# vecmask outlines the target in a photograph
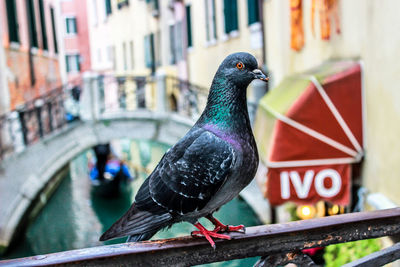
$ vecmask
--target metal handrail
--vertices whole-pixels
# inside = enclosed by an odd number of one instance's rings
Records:
[[[264,256],[257,266],[269,266],[263,261],[271,255],[283,255],[289,263],[302,249],[325,246],[333,244],[400,234],[400,208],[393,209],[346,214],[301,221],[252,227],[247,229],[246,234],[230,233],[231,240],[216,240],[217,249],[213,250],[204,238],[184,237],[171,239],[112,245],[81,249],[17,259],[4,261],[0,261],[0,266],[38,266],[61,265],[92,266],[104,266],[108,265],[127,266],[186,266],[259,256]],[[268,262],[272,267],[277,264]]]

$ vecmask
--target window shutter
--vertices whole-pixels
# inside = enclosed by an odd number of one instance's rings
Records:
[[[151,54],[150,45],[150,37],[151,36],[147,35],[144,37],[145,59],[145,64],[147,68],[151,68],[151,57],[150,52]]]
[[[225,33],[229,34],[229,33],[233,31],[238,30],[238,15],[237,4],[237,0],[224,0],[224,9]]]
[[[150,34],[145,36],[145,41],[144,39],[145,45],[145,64],[147,68],[151,68],[153,73],[155,70],[155,64],[154,45],[154,34]]]
[[[170,64],[176,64],[176,56],[175,33],[175,25],[170,25],[169,27],[169,31],[170,49]]]
[[[74,29],[73,33],[77,33],[77,19],[75,18],[72,19],[73,23],[73,27]]]
[[[67,73],[70,72],[69,58],[68,54],[66,57],[65,55],[66,67],[66,71]]]
[[[230,0],[224,0],[224,13],[225,29],[225,33],[229,33],[231,31],[230,8]]]
[[[106,14],[107,15],[113,14],[112,13],[112,11],[111,0],[105,0]]]
[[[238,29],[238,15],[237,0],[232,0],[231,3],[232,4],[231,9],[231,13],[232,27],[231,31],[239,30]]]
[[[258,0],[248,0],[248,25],[250,25],[256,22],[259,22],[259,15]]]
[[[212,0],[211,6],[212,10],[212,14],[213,30],[213,35],[214,39],[217,39],[217,32],[216,19],[216,15],[215,0]]]
[[[57,34],[55,26],[54,10],[55,9],[51,7],[50,9],[51,19],[52,27],[53,41],[54,49],[55,53],[58,53],[58,49]]]
[[[206,30],[206,39],[208,42],[211,38],[210,37],[210,23],[209,6],[209,1],[207,0],[203,1],[205,2],[205,14]]]
[[[15,0],[7,0],[6,3],[7,18],[9,37],[9,41],[12,42],[19,42],[18,27],[17,15],[16,10],[16,5]]]
[[[79,54],[75,56],[76,66],[77,64],[76,69],[78,71],[82,70],[81,69],[80,62],[80,55]]]
[[[35,11],[34,6],[34,2],[33,0],[29,0],[27,1],[28,15],[28,21],[29,31],[30,43],[31,47],[38,47],[38,43],[36,27]]]
[[[187,28],[187,45],[188,47],[192,47],[192,33],[191,16],[191,6],[189,5],[186,6],[186,10]]]

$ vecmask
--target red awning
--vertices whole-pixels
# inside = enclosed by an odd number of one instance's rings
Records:
[[[270,142],[263,140],[259,143],[262,157],[268,168],[267,179],[268,197],[272,205],[278,205],[290,200],[299,203],[313,203],[322,199],[336,204],[345,205],[349,203],[350,189],[351,164],[360,161],[363,155],[362,98],[361,67],[357,62],[342,61],[325,64],[312,73],[289,78],[261,100],[256,123],[256,136],[257,140],[268,138]],[[272,131],[267,134],[263,132],[259,125],[274,124]]]

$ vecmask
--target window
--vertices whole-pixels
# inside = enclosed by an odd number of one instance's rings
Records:
[[[133,41],[130,41],[130,56],[131,66],[131,70],[135,69],[134,68],[134,50]]]
[[[40,20],[41,25],[42,41],[42,46],[43,50],[48,50],[48,44],[46,28],[45,14],[44,9],[44,5],[43,0],[39,0],[39,4]]]
[[[102,61],[102,55],[101,48],[98,48],[97,51],[97,57],[98,63],[101,63]]]
[[[116,49],[115,45],[114,47],[113,45],[111,49],[112,58],[113,70],[116,70],[117,64]]]
[[[18,28],[18,24],[16,8],[16,4],[15,0],[7,0],[6,2],[7,20],[8,24],[9,42],[19,42]]]
[[[258,0],[247,0],[248,6],[248,25],[250,25],[252,24],[260,21],[259,16],[259,11]]]
[[[206,38],[208,42],[217,39],[216,19],[215,6],[215,0],[205,0],[206,23]]]
[[[77,24],[76,17],[68,17],[65,19],[66,23],[66,33],[70,35],[78,34],[77,33]]]
[[[145,58],[145,64],[147,68],[151,68],[152,73],[156,72],[155,71],[155,59],[154,40],[154,34],[152,33],[150,34],[145,36],[144,38]]]
[[[106,16],[111,15],[112,13],[112,11],[111,0],[105,0],[105,4]]]
[[[34,1],[33,0],[29,0],[27,1],[28,15],[28,21],[29,33],[30,47],[38,47],[38,43],[36,27],[36,22],[34,5]]]
[[[92,13],[92,25],[95,26],[97,25],[98,21],[98,15],[97,11],[98,13],[97,7],[98,9],[97,4],[97,0],[92,0],[92,7],[90,9]]]
[[[229,34],[230,32],[237,31],[238,29],[238,17],[237,0],[224,0],[224,15],[225,29],[225,33]]]
[[[178,20],[175,26],[175,44],[176,58],[177,62],[178,62],[184,59],[183,52],[184,47],[183,46],[183,21]]]
[[[159,12],[159,0],[153,0],[153,11]]]
[[[176,51],[175,28],[177,26],[173,25],[170,25],[169,27],[169,31],[170,49],[170,58],[169,63],[172,64],[176,64],[177,59],[176,58]]]
[[[80,70],[80,58],[79,54],[75,54],[73,55],[66,55],[66,69],[68,73],[73,72],[79,72]]]
[[[192,47],[193,43],[192,42],[192,36],[191,13],[191,7],[192,6],[188,5],[186,7],[186,13],[187,31],[187,45],[188,47]]]
[[[155,33],[154,38],[154,55],[156,66],[161,66],[161,31],[159,30]]]
[[[124,7],[125,6],[129,6],[129,0],[117,0],[117,5],[118,9],[120,9]]]
[[[150,7],[152,11],[152,15],[156,17],[159,16],[159,0],[146,0],[146,3],[151,6]]]
[[[127,51],[126,44],[127,43],[123,42],[122,47],[123,55],[122,53],[123,57],[123,67],[125,71],[128,69],[127,56]]]
[[[51,20],[52,28],[53,39],[54,51],[56,53],[58,53],[58,46],[57,37],[55,21],[54,14],[54,9],[52,6],[50,9]]]
[[[113,47],[111,46],[107,46],[106,50],[107,56],[107,61],[109,62],[113,62]]]

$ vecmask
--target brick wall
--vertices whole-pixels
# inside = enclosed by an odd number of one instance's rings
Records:
[[[31,80],[29,68],[29,57],[27,51],[22,51],[19,49],[5,48],[6,64],[9,70],[8,84],[10,95],[10,108],[13,109],[20,105],[37,97],[61,85],[61,80],[58,59],[54,57],[47,56],[40,52],[32,56],[35,76],[35,82],[33,86],[31,84]]]

